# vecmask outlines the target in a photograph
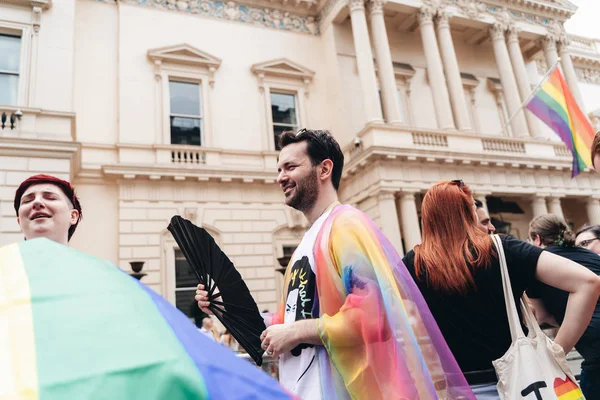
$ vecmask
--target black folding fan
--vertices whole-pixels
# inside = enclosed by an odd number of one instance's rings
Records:
[[[210,307],[208,307],[252,358],[257,365],[261,365],[264,351],[261,347],[260,335],[266,328],[257,306],[240,274],[229,259],[218,246],[212,236],[202,228],[196,226],[191,222],[179,216],[173,216],[168,228],[199,281],[204,285],[209,294]]]

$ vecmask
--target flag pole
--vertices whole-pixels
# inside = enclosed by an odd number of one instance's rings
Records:
[[[519,107],[510,117],[504,125],[501,133],[508,132],[508,128],[510,124],[514,118],[530,100],[534,97],[538,90],[546,81],[549,76],[554,70],[558,65],[562,57],[558,57],[554,64],[548,70],[537,85],[534,87],[528,97],[523,101]]]

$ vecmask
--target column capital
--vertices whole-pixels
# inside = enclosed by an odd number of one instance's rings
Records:
[[[569,44],[570,46],[570,41],[568,37],[565,35],[561,35],[556,42],[559,54],[560,52],[561,56],[563,56],[569,52],[568,49]]]
[[[433,19],[436,13],[436,11],[433,7],[426,5],[424,5],[419,9],[418,14],[419,25],[431,24],[433,23]]]
[[[366,9],[365,8],[364,4],[364,0],[349,0],[349,1],[348,5],[351,12],[362,10]]]
[[[499,40],[505,40],[505,34],[506,26],[501,23],[497,22],[493,24],[492,24],[489,29],[490,38],[494,41]]]
[[[373,14],[379,13],[383,14],[383,7],[387,0],[367,0],[367,6],[370,13]]]
[[[396,192],[392,190],[380,190],[380,191],[376,193],[378,199],[381,200],[395,200],[395,196]]]
[[[544,51],[551,50],[556,50],[558,37],[556,35],[552,34],[547,34],[546,36],[542,37],[541,41]]]
[[[452,15],[449,11],[445,10],[440,10],[437,14],[435,18],[437,23],[437,26],[438,30],[446,28],[449,28],[449,22]]]
[[[507,30],[507,35],[508,43],[514,42],[518,43],[519,41],[519,35],[521,31],[522,30],[513,24],[510,24]]]

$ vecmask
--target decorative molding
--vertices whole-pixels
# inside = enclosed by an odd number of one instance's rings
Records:
[[[600,69],[584,68],[575,68],[575,72],[579,81],[586,83],[596,84],[600,85]]]
[[[322,22],[326,20],[330,13],[338,3],[342,2],[346,2],[349,0],[328,0],[327,2],[321,10],[318,15],[317,20],[320,23],[324,23]]]
[[[383,13],[383,7],[387,0],[368,0],[367,5],[370,13],[372,14],[379,13]]]
[[[433,23],[433,19],[436,14],[436,9],[429,5],[424,5],[419,9],[418,13],[418,17],[419,25],[428,24]]]
[[[486,12],[487,8],[486,5],[479,1],[467,0],[456,0],[455,5],[467,16],[472,19],[478,19],[482,14]]]
[[[318,24],[314,16],[302,16],[271,8],[263,8],[253,7],[236,3],[232,1],[227,2],[215,0],[192,0],[186,1],[164,0],[119,0],[120,2],[143,7],[149,7],[170,10],[200,16],[239,22],[287,31],[317,35],[319,34]],[[103,0],[96,0],[102,2],[106,2]]]
[[[507,40],[509,43],[514,42],[519,43],[519,35],[521,31],[522,30],[513,24],[508,25],[507,34]]]
[[[33,8],[37,7],[43,10],[49,9],[52,6],[53,0],[0,0],[0,5],[1,3],[19,6],[31,7]]]
[[[436,18],[437,28],[438,30],[445,29],[449,29],[450,25],[449,23],[450,21],[451,16],[452,16],[450,12],[446,10],[441,10],[437,13]]]
[[[490,37],[493,41],[498,40],[505,40],[505,35],[506,27],[503,23],[497,22],[492,25],[491,25],[489,29]]]
[[[270,76],[275,77],[279,77],[287,79],[301,80],[303,83],[306,97],[308,94],[308,86],[311,82],[315,74],[315,72],[285,58],[282,58],[252,65],[251,71],[257,76],[261,90],[264,90],[264,78]]]
[[[221,64],[221,59],[217,58],[190,45],[185,43],[172,46],[169,46],[148,50],[147,55],[150,60],[155,64],[155,75],[158,82],[161,78],[163,62],[181,65],[189,65],[194,67],[205,68],[208,72],[210,86],[214,87],[214,74]]]

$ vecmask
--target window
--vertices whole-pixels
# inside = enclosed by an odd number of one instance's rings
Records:
[[[201,85],[197,83],[193,83],[174,81],[169,81],[170,105],[170,114],[171,144],[193,145],[200,146],[201,140],[202,128]]]
[[[175,275],[176,279],[175,294],[175,304],[178,309],[191,318],[194,316],[194,312],[197,306],[194,298],[198,281],[192,269],[180,250],[175,248]]]
[[[296,131],[298,128],[298,124],[296,98],[295,94],[280,93],[276,92],[271,92],[270,96],[271,98],[271,104],[275,149],[280,151],[279,142],[279,138],[283,131],[290,130]]]
[[[20,37],[5,35],[0,35],[0,60],[0,104],[5,105],[17,105],[18,100],[20,59],[21,39]]]

